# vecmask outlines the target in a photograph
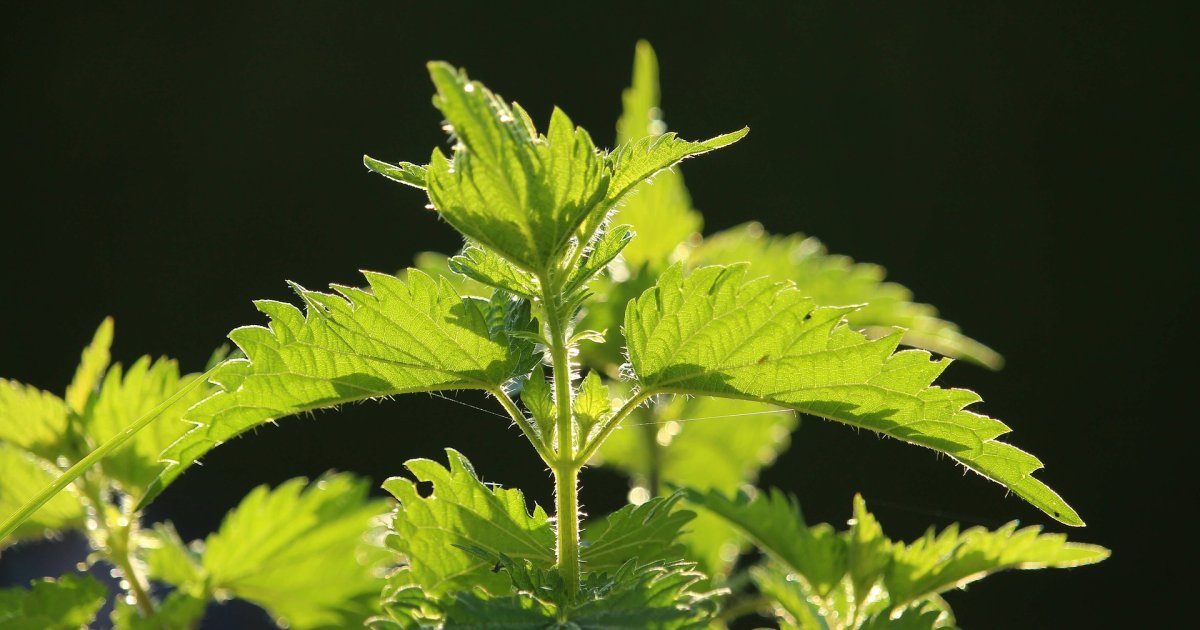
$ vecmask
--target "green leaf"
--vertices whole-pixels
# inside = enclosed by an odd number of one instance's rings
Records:
[[[550,388],[542,370],[534,370],[531,375],[525,382],[520,394],[521,400],[530,413],[538,430],[539,434],[546,443],[553,444],[555,439],[557,413]]]
[[[449,264],[450,257],[440,252],[418,252],[414,259],[414,266],[424,273],[440,281],[444,280],[450,283],[453,288],[461,297],[477,297],[489,299],[494,291],[494,287],[476,281],[450,269]],[[406,280],[407,270],[402,270],[397,276]]]
[[[554,266],[581,222],[591,213],[603,214],[609,176],[604,161],[585,130],[576,127],[561,110],[554,109],[547,135],[538,134],[523,111],[515,105],[516,112],[480,83],[470,81],[467,75],[444,63],[430,63],[429,70],[438,93],[434,101],[447,120],[452,133],[458,140],[452,162],[436,149],[428,168],[429,197],[437,210],[457,230],[493,250],[524,269],[542,273]]]
[[[0,442],[0,516],[7,516],[16,512],[40,491],[52,482],[59,472],[31,455],[11,445]],[[0,542],[0,548],[22,540],[45,537],[59,531],[79,527],[83,524],[84,514],[82,505],[72,491],[58,494],[14,531],[12,535]]]
[[[695,516],[694,512],[684,509],[677,509],[683,494],[677,493],[666,497],[655,497],[639,505],[627,505],[587,528],[582,555],[585,561],[584,568],[590,572],[615,571],[631,559],[636,559],[639,565],[661,560],[677,560],[683,557],[685,550],[678,540],[683,530]]]
[[[943,611],[932,605],[907,608],[894,618],[886,612],[876,614],[867,619],[861,627],[862,630],[931,630],[935,629],[956,630],[952,623],[947,622]]]
[[[811,591],[824,598],[835,588],[847,571],[847,551],[845,542],[826,524],[806,526],[796,501],[777,490],[751,497],[743,491],[730,498],[718,491],[701,492],[689,489],[686,495],[688,500],[715,513],[736,527],[768,555],[799,575]]]
[[[619,147],[607,157],[613,174],[609,189],[609,199],[614,202],[620,199],[637,185],[685,159],[727,146],[741,139],[750,131],[747,127],[737,131],[720,135],[708,140],[699,142],[681,140],[672,132],[633,141]]]
[[[703,222],[702,215],[693,209],[691,199],[678,170],[670,169],[639,185],[624,200],[612,221],[631,224],[639,236],[625,249],[624,258],[634,271],[645,265],[661,268],[680,252],[680,245],[699,235]],[[657,58],[649,43],[640,40],[636,48],[631,85],[622,93],[623,111],[617,125],[617,144],[621,145],[662,135],[667,130],[662,118]]]
[[[980,399],[973,392],[930,386],[949,361],[932,361],[926,352],[913,350],[895,353],[900,334],[871,340],[845,326],[844,318],[853,308],[817,307],[792,285],[761,278],[745,282],[747,265],[701,267],[685,279],[678,264],[663,274],[656,286],[628,305],[625,322],[630,362],[645,392],[703,395],[759,400],[873,431],[948,454],[964,465],[1003,485],[1028,502],[1066,524],[1083,525],[1077,514],[1051,489],[1031,475],[1043,466],[1035,457],[995,439],[1010,430],[1003,423],[964,409]]]
[[[452,257],[447,261],[448,269],[452,272],[466,277],[479,283],[503,290],[531,300],[537,296],[536,280],[532,275],[514,265],[490,250],[476,245],[468,244],[459,255]]]
[[[951,525],[938,534],[931,531],[911,544],[895,543],[890,566],[884,580],[894,608],[972,582],[998,571],[1011,569],[1068,568],[1101,562],[1111,554],[1108,550],[1095,545],[1068,542],[1063,534],[1043,534],[1038,526],[1019,529],[1015,521],[993,531],[978,527],[959,532],[957,525]]]
[[[861,495],[855,495],[853,505],[853,517],[850,522],[850,529],[845,535],[848,552],[848,575],[856,599],[862,601],[869,597],[872,589],[888,569],[891,561],[891,541],[887,539],[877,519],[868,511]]]
[[[206,540],[202,563],[213,592],[225,593],[253,602],[293,628],[314,628],[333,624],[354,625],[362,622],[372,611],[363,607],[364,602],[375,598],[383,584],[363,555],[365,531],[387,508],[386,502],[368,499],[368,484],[349,475],[339,474],[324,476],[311,484],[304,479],[293,479],[272,490],[260,485],[225,517],[220,529]]]
[[[716,492],[702,493],[692,490],[687,493],[688,500],[703,505],[740,527],[772,560],[751,572],[757,586],[784,611],[781,617],[784,627],[813,628],[890,628],[889,619],[900,628],[950,627],[954,616],[938,594],[1004,569],[1021,568],[1073,567],[1096,562],[1108,557],[1108,551],[1098,546],[1067,542],[1063,535],[1041,533],[1037,526],[1018,530],[1015,522],[993,531],[975,527],[960,534],[956,525],[936,534],[931,531],[911,545],[889,540],[861,497],[856,495],[850,529],[838,535],[827,525],[806,526],[796,506],[777,491],[751,500],[744,493],[730,499]]]
[[[831,626],[826,618],[839,611],[831,610],[828,604],[813,593],[808,585],[797,579],[795,575],[777,562],[770,562],[750,568],[750,573],[752,580],[762,594],[772,600],[775,615],[782,630],[830,630]]]
[[[694,266],[746,262],[750,264],[750,276],[765,275],[775,281],[791,280],[802,294],[825,306],[864,305],[847,314],[848,324],[875,337],[889,335],[897,326],[905,329],[902,343],[969,361],[993,369],[1002,368],[1003,358],[992,349],[962,334],[957,326],[938,317],[937,309],[929,305],[913,302],[912,292],[902,285],[884,281],[887,272],[878,265],[855,262],[848,257],[829,254],[825,246],[815,238],[802,235],[774,236],[765,232],[760,224],[750,223],[709,236],[689,254],[689,264]]]
[[[0,589],[0,626],[7,630],[76,630],[89,624],[105,601],[108,595],[103,585],[90,575],[65,575],[58,579],[33,580],[30,590],[17,587]]]
[[[623,335],[619,334],[628,302],[653,286],[656,276],[650,273],[639,273],[618,280],[602,275],[595,278],[589,285],[593,295],[584,306],[582,317],[577,327],[583,329],[610,331],[603,343],[591,343],[578,346],[583,364],[602,371],[611,378],[619,377],[620,367],[626,360]],[[643,239],[638,235],[630,244],[636,244]]]
[[[65,402],[57,396],[34,387],[0,378],[0,440],[33,453],[53,463],[65,448],[65,439],[68,423],[68,408]]]
[[[168,522],[155,524],[152,529],[144,529],[138,532],[137,549],[147,569],[148,577],[168,583],[183,591],[195,594],[201,593],[204,589],[208,577],[202,564],[201,554],[185,545],[180,538],[173,525]]]
[[[428,176],[426,167],[406,162],[401,162],[395,165],[389,164],[364,155],[363,160],[365,166],[370,170],[397,182],[421,189],[426,189]]]
[[[577,595],[566,592],[564,582],[554,569],[541,569],[532,564],[501,557],[498,564],[511,575],[516,593],[496,596],[478,590],[460,593],[444,607],[445,628],[491,628],[607,630],[617,628],[636,628],[650,630],[669,630],[706,627],[717,607],[716,592],[696,592],[693,587],[705,576],[690,570],[691,564],[662,562],[637,565],[630,560],[614,572],[588,574]]]
[[[798,424],[794,411],[758,402],[722,398],[674,396],[647,407],[636,409],[600,449],[599,463],[617,468],[643,479],[648,476],[646,446],[647,438],[653,439],[660,449],[657,455],[660,480],[666,484],[706,489],[713,488],[731,492],[746,483],[755,481],[761,469],[773,463],[778,454],[787,448],[790,434]]]
[[[573,402],[573,411],[579,434],[577,438],[580,443],[585,443],[589,440],[594,429],[603,421],[609,418],[613,412],[609,388],[603,384],[597,372],[591,370],[581,382]]]
[[[608,229],[601,228],[596,239],[586,250],[579,265],[572,271],[568,281],[564,284],[563,293],[570,294],[580,291],[594,278],[604,271],[633,239],[634,235],[631,227],[627,225],[618,225]]]
[[[82,417],[83,430],[95,444],[102,444],[120,433],[137,420],[190,384],[198,375],[180,375],[177,362],[164,358],[152,362],[150,357],[144,356],[132,365],[126,373],[118,363],[109,369],[98,392]],[[119,483],[122,489],[138,501],[144,491],[165,467],[159,458],[164,450],[193,427],[182,419],[186,410],[212,392],[208,387],[200,386],[191,389],[152,423],[107,457],[102,464],[105,476]]]
[[[236,329],[229,336],[247,357],[225,363],[211,378],[220,390],[190,410],[186,418],[197,425],[162,455],[174,463],[156,480],[151,497],[167,485],[199,457],[222,442],[270,420],[344,403],[407,393],[455,389],[495,390],[530,366],[533,344],[514,340],[496,326],[527,324],[508,321],[529,308],[508,301],[498,305],[459,296],[449,283],[409,269],[406,280],[366,271],[370,290],[335,286],[340,296],[295,288],[307,307],[307,315],[288,303],[259,301],[256,306],[271,318],[270,328],[253,326]]]
[[[110,350],[113,337],[114,324],[112,318],[108,317],[100,324],[91,342],[84,350],[72,381],[66,390],[65,401],[70,409],[79,414],[83,413],[90,397],[96,389],[111,359]]]
[[[790,434],[797,425],[796,413],[758,402],[705,397],[699,398],[676,396],[647,407],[640,408],[624,420],[621,429],[612,434],[599,450],[598,463],[618,468],[632,475],[644,486],[650,481],[652,465],[656,465],[659,482],[670,486],[687,486],[703,490],[716,489],[729,493],[756,480],[761,469],[771,464],[780,452],[787,448]],[[690,558],[698,561],[701,569],[710,576],[719,577],[728,570],[736,556],[739,540],[736,530],[719,518],[702,510],[689,525],[683,540],[691,550]]]
[[[157,606],[154,617],[142,617],[135,605],[117,601],[111,616],[114,630],[190,630],[196,628],[204,614],[207,602],[203,599],[181,591],[173,591]]]
[[[384,482],[383,487],[400,501],[392,523],[392,533],[387,539],[388,546],[404,555],[406,566],[397,583],[417,585],[432,596],[480,587],[494,594],[506,593],[510,587],[508,575],[492,572],[493,564],[461,547],[474,547],[496,555],[531,560],[548,567],[554,563],[554,534],[546,513],[536,505],[531,513],[521,491],[486,486],[481,482],[467,459],[453,449],[447,449],[448,469],[430,460],[409,460],[405,465],[415,479],[393,477]],[[416,486],[418,482],[432,483],[432,493],[423,497]]]

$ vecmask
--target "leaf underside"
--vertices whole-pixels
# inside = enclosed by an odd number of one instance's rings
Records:
[[[491,302],[459,296],[447,281],[435,279],[418,270],[408,270],[405,279],[366,271],[369,290],[336,286],[337,295],[295,288],[306,306],[306,314],[289,304],[267,300],[255,304],[271,318],[270,327],[252,326],[235,329],[229,336],[246,357],[225,362],[211,377],[220,390],[191,409],[186,418],[197,426],[162,454],[172,464],[154,484],[157,493],[202,455],[226,440],[270,420],[344,403],[408,393],[455,389],[481,389],[493,391],[531,365],[533,344],[510,338],[503,325],[526,326],[529,308],[511,300],[496,299]]]
[[[1043,466],[1035,457],[996,439],[1010,430],[1001,422],[964,409],[980,398],[970,391],[931,386],[949,360],[934,361],[926,351],[911,350],[896,352],[900,333],[872,340],[846,326],[845,318],[854,308],[819,307],[788,283],[776,283],[763,278],[746,281],[747,265],[699,267],[686,277],[678,264],[662,275],[656,286],[628,305],[625,322],[630,362],[641,387],[648,392],[719,396],[761,401],[862,428],[942,452],[1005,487],[1054,518],[1071,525],[1083,525],[1079,517],[1058,495],[1031,474]]]
[[[371,549],[363,540],[372,523],[387,510],[387,502],[368,498],[369,483],[345,474],[332,474],[309,483],[304,479],[293,479],[271,490],[264,485],[253,490],[226,516],[219,530],[206,539],[201,563],[208,587],[250,601],[266,609],[276,619],[296,629],[358,626],[377,609],[377,596],[384,583],[370,564],[381,559],[380,552]]]

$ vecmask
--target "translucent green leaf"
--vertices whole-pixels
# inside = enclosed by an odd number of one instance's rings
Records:
[[[973,362],[996,370],[1003,365],[1003,358],[990,348],[962,334],[957,326],[938,317],[937,309],[929,305],[913,302],[912,292],[900,284],[884,281],[887,272],[878,265],[855,262],[848,257],[829,254],[823,244],[815,238],[801,235],[775,236],[766,233],[759,224],[750,223],[709,236],[689,254],[689,263],[695,265],[750,263],[750,276],[765,275],[776,281],[790,280],[796,284],[800,292],[814,300],[817,304],[830,306],[859,305],[863,307],[846,314],[851,326],[867,332],[869,336],[887,336],[897,326],[905,329],[902,343]]]
[[[358,625],[372,612],[364,603],[375,598],[383,585],[364,555],[363,538],[374,520],[387,509],[386,502],[368,499],[368,484],[347,474],[326,475],[311,484],[303,479],[293,479],[272,490],[263,485],[254,490],[226,516],[219,530],[207,538],[202,563],[214,593],[225,593],[255,603],[293,628],[315,628],[333,624]]]
[[[461,547],[474,547],[493,554],[535,561],[546,566],[554,564],[554,534],[546,513],[536,505],[530,513],[521,491],[486,486],[481,482],[467,459],[453,449],[447,449],[448,469],[430,460],[409,460],[405,465],[414,478],[394,477],[384,482],[384,488],[401,502],[392,521],[392,534],[387,537],[388,546],[404,555],[403,583],[417,585],[432,596],[478,587],[496,594],[508,592],[509,580],[506,574],[492,572],[493,564]],[[418,491],[417,482],[432,483],[432,491],[425,497]]]
[[[0,626],[6,630],[77,630],[90,624],[107,597],[107,591],[96,579],[88,575],[65,575],[58,579],[33,580],[30,590],[18,587],[0,589]]]
[[[119,363],[109,369],[98,392],[82,417],[82,428],[94,444],[103,444],[193,381],[197,375],[180,375],[177,362],[165,358],[154,361],[145,355],[125,371]],[[181,420],[185,411],[212,392],[208,387],[191,388],[180,400],[161,413],[159,417],[104,460],[102,465],[105,475],[116,482],[136,501],[164,467],[160,457],[164,450],[187,432],[193,426]]]
[[[51,483],[58,472],[28,453],[11,445],[0,442],[0,517],[5,517],[16,512],[40,491]],[[0,548],[22,540],[43,537],[62,530],[74,528],[82,525],[84,517],[83,507],[75,495],[70,491],[59,493],[0,544]]]
[[[603,215],[609,176],[604,161],[586,132],[576,127],[562,111],[555,108],[546,136],[537,133],[522,110],[515,112],[482,84],[470,81],[466,74],[444,63],[430,63],[429,70],[437,91],[435,103],[447,120],[452,134],[458,139],[452,162],[435,150],[428,168],[429,196],[436,209],[454,228],[527,270],[541,272],[553,266],[586,216],[597,211]]]
[[[414,259],[414,264],[417,269],[431,277],[449,282],[458,294],[465,297],[478,297],[489,299],[495,288],[477,281],[450,269],[449,262],[450,257],[439,252],[418,252]],[[407,270],[402,270],[398,277],[406,278]]]
[[[676,508],[683,495],[674,494],[667,497],[655,497],[639,505],[627,505],[587,529],[583,551],[584,569],[590,572],[615,571],[631,559],[636,559],[639,565],[661,560],[677,560],[683,557],[685,549],[679,542],[679,536],[695,515],[693,511]]]
[[[781,608],[781,626],[803,628],[890,628],[889,619],[900,628],[951,627],[953,615],[938,594],[1001,570],[1019,568],[1073,567],[1096,562],[1108,557],[1108,550],[1092,545],[1067,542],[1064,535],[1040,533],[1040,527],[1018,530],[1015,522],[994,531],[976,527],[961,533],[955,525],[938,534],[931,531],[910,545],[889,540],[861,497],[856,497],[849,530],[836,535],[828,525],[807,526],[793,502],[777,492],[751,499],[742,493],[731,499],[714,492],[688,491],[687,499],[704,506],[730,521],[753,539],[772,561],[752,571],[756,585]],[[846,571],[829,570],[841,566]]]
[[[642,273],[624,277],[619,281],[604,275],[595,278],[590,285],[593,295],[584,306],[582,318],[578,324],[578,328],[609,331],[604,342],[579,345],[581,360],[585,365],[603,371],[606,375],[616,378],[619,374],[619,367],[626,361],[624,343],[621,329],[624,313],[628,302],[653,286],[656,276],[651,273]],[[640,235],[631,241],[631,245],[643,240]]]
[[[538,293],[534,277],[488,249],[478,246],[468,244],[459,255],[448,259],[447,264],[449,270],[482,284],[501,289],[532,300]]]
[[[660,562],[638,565],[630,561],[612,573],[594,573],[587,575],[577,595],[568,594],[561,578],[554,569],[541,569],[527,562],[517,562],[500,557],[499,566],[512,575],[515,593],[495,596],[482,591],[462,592],[443,607],[446,628],[520,628],[524,629],[567,628],[583,630],[606,630],[618,628],[636,628],[650,630],[669,630],[706,627],[717,607],[716,593],[692,590],[704,576],[689,569],[689,564]]]
[[[395,165],[377,160],[365,155],[362,160],[367,168],[394,181],[421,189],[427,189],[427,171],[426,167],[406,162],[401,162]]]
[[[441,62],[429,63],[430,74],[437,91],[434,103],[446,118],[446,129],[456,140],[451,157],[435,149],[423,174],[413,164],[392,166],[368,158],[367,166],[403,183],[420,187],[422,174],[433,208],[460,232],[523,269],[543,277],[576,271],[575,262],[615,205],[638,184],[687,157],[719,148],[739,139],[745,130],[700,142],[681,141],[672,134],[631,142],[606,155],[597,149],[587,132],[575,126],[563,111],[554,109],[546,134],[539,133],[526,112],[514,103],[510,106],[479,82],[471,81],[465,73]]]
[[[554,443],[555,438],[557,414],[551,391],[542,370],[534,370],[528,379],[524,383],[520,393],[521,400],[532,417],[539,434],[546,443]]]
[[[1063,534],[1043,534],[1040,527],[1035,526],[1018,529],[1017,522],[1012,522],[992,532],[978,526],[959,533],[957,525],[951,525],[937,535],[931,530],[923,537],[909,544],[895,543],[891,564],[884,580],[894,607],[964,585],[998,571],[1010,569],[1067,568],[1100,562],[1111,554],[1108,550],[1095,545],[1068,542]]]
[[[658,285],[628,305],[625,322],[630,362],[641,386],[648,392],[706,395],[759,400],[873,431],[948,454],[966,466],[1003,485],[1033,505],[1066,524],[1083,525],[1077,514],[1052,490],[1031,475],[1043,466],[1036,458],[996,439],[1010,430],[1003,423],[964,409],[980,399],[973,392],[930,386],[949,361],[932,361],[927,352],[914,350],[895,353],[900,334],[870,340],[846,326],[843,319],[853,308],[817,307],[790,283],[774,283],[763,277],[746,282],[747,265],[701,267],[685,279],[678,264],[659,277]]]
[[[790,434],[797,425],[796,413],[760,402],[716,398],[675,396],[653,405],[637,409],[623,422],[622,426],[600,449],[602,464],[616,467],[642,479],[647,477],[649,457],[645,452],[645,442],[652,440],[660,447],[657,457],[660,480],[668,484],[731,491],[756,479],[760,470],[774,462],[779,453],[787,448]]]
[[[931,630],[935,629],[956,630],[953,624],[945,621],[943,612],[935,606],[910,607],[893,617],[886,612],[875,614],[865,621],[861,627],[862,630]]]
[[[184,591],[195,593],[204,590],[207,575],[202,564],[201,554],[184,544],[171,523],[157,523],[150,529],[145,529],[138,532],[137,549],[145,565],[150,578],[168,583]]]
[[[651,468],[657,468],[657,483],[672,486],[687,486],[703,490],[716,489],[729,493],[757,479],[760,470],[771,463],[788,446],[790,432],[798,425],[795,412],[758,402],[705,397],[699,398],[677,396],[634,411],[601,447],[598,460],[601,464],[618,468],[633,476],[640,485],[646,486],[653,475]],[[725,574],[736,556],[739,540],[736,531],[723,520],[701,511],[682,538],[691,550],[689,557],[698,561],[703,572],[715,577]]]
[[[570,294],[580,290],[603,271],[635,238],[631,227],[627,225],[618,225],[608,229],[601,229],[598,237],[593,244],[587,247],[581,261],[574,270],[570,272],[569,280],[564,284],[563,293]]]
[[[782,630],[832,630],[826,619],[834,613],[822,599],[814,594],[807,584],[797,579],[795,575],[776,562],[769,562],[764,565],[752,567],[750,571],[751,578],[761,593],[772,601],[775,616]],[[837,628],[836,623],[832,628]]]
[[[256,306],[271,318],[270,327],[252,326],[235,329],[230,336],[247,358],[226,362],[212,377],[220,390],[189,411],[186,419],[198,425],[163,453],[173,463],[154,484],[157,493],[199,457],[223,441],[270,420],[345,403],[406,393],[456,389],[495,390],[530,366],[533,344],[510,338],[502,327],[523,313],[528,318],[528,306],[511,302],[493,303],[459,296],[449,283],[409,269],[406,280],[367,271],[369,290],[336,286],[339,296],[295,288],[307,307],[306,314],[290,304],[260,300]]]
[[[794,499],[777,490],[751,497],[742,491],[731,498],[719,491],[699,492],[691,489],[687,494],[688,500],[713,512],[731,523],[768,555],[799,575],[811,591],[822,597],[827,596],[839,583],[847,570],[847,551],[845,542],[826,524],[807,526]]]
[[[850,522],[850,529],[845,535],[848,552],[848,575],[856,600],[867,600],[872,589],[888,568],[891,562],[891,541],[887,539],[877,519],[868,511],[861,495],[855,495],[853,507],[853,517]]]
[[[63,451],[68,422],[68,408],[65,402],[57,396],[34,387],[0,378],[0,440],[34,453],[52,463]]]
[[[743,138],[749,132],[748,127],[737,131],[721,135],[705,141],[697,142],[681,140],[672,131],[661,135],[643,138],[620,146],[607,157],[613,174],[609,189],[609,198],[615,202],[628,193],[638,184],[685,159],[727,146]]]
[[[110,350],[112,342],[114,326],[113,320],[110,316],[102,322],[95,333],[92,341],[82,352],[81,359],[71,383],[66,390],[65,401],[70,409],[80,414],[84,412],[89,398],[96,389],[111,359]]]
[[[612,402],[608,387],[603,384],[597,372],[591,370],[581,382],[573,402],[575,420],[577,424],[579,433],[578,440],[582,443],[587,441],[598,424],[612,415]]]
[[[117,600],[111,616],[114,630],[188,630],[196,628],[204,614],[207,602],[202,598],[180,591],[173,591],[157,606],[154,617],[142,617],[136,606]]]

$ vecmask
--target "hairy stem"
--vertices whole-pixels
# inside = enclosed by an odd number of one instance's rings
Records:
[[[572,374],[567,336],[567,326],[570,313],[563,313],[555,295],[547,291],[544,295],[544,305],[549,336],[557,414],[557,455],[553,470],[555,478],[556,510],[556,552],[558,568],[572,597],[578,591],[580,580],[579,545],[579,510],[577,477],[581,465],[575,460],[574,425],[572,402]]]
[[[89,537],[94,548],[99,552],[113,565],[121,571],[123,582],[143,618],[153,618],[157,613],[148,589],[148,582],[138,569],[133,559],[132,534],[137,522],[135,514],[121,510],[119,518],[123,518],[124,522],[113,522],[109,504],[104,499],[105,491],[95,479],[86,475],[81,483],[83,492],[89,503],[94,516],[94,528],[89,525]]]
[[[543,441],[543,437],[539,437],[535,432],[529,421],[517,406],[510,396],[501,389],[498,388],[489,392],[499,400],[504,409],[508,412],[513,421],[522,431],[532,444],[539,455],[547,465],[553,468],[556,461],[552,451],[548,449],[547,443]]]
[[[579,543],[578,488],[577,482],[579,469],[568,465],[555,472],[557,559],[559,569],[572,597],[578,591],[580,580]]]
[[[618,428],[623,420],[639,406],[657,392],[643,391],[637,393],[629,400],[611,417],[604,422],[594,438],[583,447],[578,455],[577,464],[582,467],[589,460],[608,437]]]

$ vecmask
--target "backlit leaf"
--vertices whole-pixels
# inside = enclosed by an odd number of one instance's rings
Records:
[[[344,403],[407,393],[457,389],[495,390],[531,366],[532,344],[508,337],[505,324],[522,325],[520,304],[460,297],[449,283],[410,269],[404,279],[367,271],[368,289],[334,287],[340,296],[296,288],[308,312],[285,303],[261,300],[256,306],[271,318],[270,327],[250,326],[236,329],[229,335],[246,357],[226,362],[211,378],[220,390],[190,410],[186,419],[198,425],[163,454],[172,464],[154,484],[157,493],[199,457],[222,442],[270,420]],[[523,311],[528,322],[528,305]]]
[[[685,278],[678,264],[659,277],[658,285],[628,305],[625,322],[631,364],[641,386],[648,392],[719,396],[763,401],[866,429],[939,451],[1006,487],[1036,507],[1068,525],[1083,525],[1077,514],[1051,489],[1031,475],[1043,465],[1036,458],[996,439],[1010,430],[1001,422],[965,409],[980,398],[972,392],[931,386],[949,360],[933,361],[925,351],[896,352],[900,334],[870,340],[846,326],[844,319],[854,308],[818,307],[789,283],[775,283],[763,278],[746,281],[746,265],[701,267]]]
[[[310,484],[304,479],[293,479],[271,490],[262,485],[251,492],[226,517],[219,530],[207,538],[201,563],[211,588],[257,604],[295,629],[316,628],[332,625],[352,626],[362,623],[373,611],[369,602],[376,600],[383,583],[363,554],[365,532],[386,509],[385,501],[368,499],[368,483],[344,474],[327,475]]]

